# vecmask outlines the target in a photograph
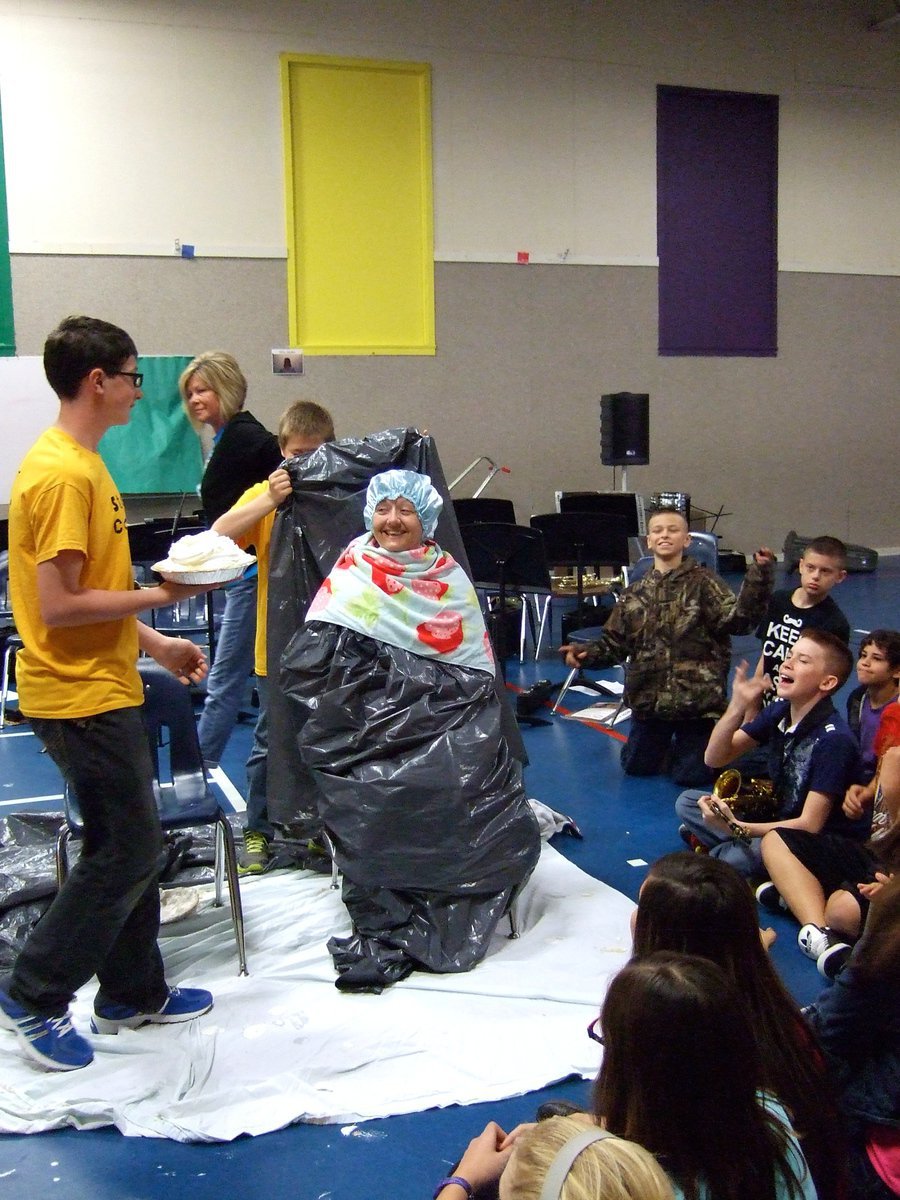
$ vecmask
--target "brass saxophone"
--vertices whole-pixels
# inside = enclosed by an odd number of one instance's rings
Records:
[[[777,815],[779,804],[778,798],[775,794],[772,781],[768,779],[753,778],[745,782],[740,772],[732,768],[724,771],[718,776],[712,790],[713,797],[725,801],[737,819],[749,821],[766,821],[774,819]]]

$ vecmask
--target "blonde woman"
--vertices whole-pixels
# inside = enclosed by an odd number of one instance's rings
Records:
[[[244,408],[248,384],[235,358],[223,351],[210,351],[197,356],[180,375],[179,386],[187,416],[198,432],[206,425],[213,431],[213,447],[199,488],[205,519],[211,526],[248,488],[266,478],[278,467],[283,457],[276,437]],[[257,572],[254,564],[242,578],[225,587],[225,607],[198,732],[204,759],[210,767],[217,766],[240,709],[241,701],[253,664],[256,617]]]

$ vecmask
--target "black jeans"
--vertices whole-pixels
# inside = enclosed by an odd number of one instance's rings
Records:
[[[13,999],[32,1012],[47,1017],[64,1015],[76,990],[97,974],[100,984],[97,1003],[108,1001],[136,1006],[143,1011],[156,1011],[168,996],[158,944],[159,916],[158,871],[163,840],[152,785],[154,771],[139,707],[133,707],[82,719],[32,719],[32,726],[77,797],[84,824],[82,852],[49,910],[38,923],[15,962],[8,989]]]
[[[637,776],[653,776],[664,772],[676,783],[686,787],[704,787],[711,784],[715,773],[704,765],[704,754],[709,737],[716,722],[711,719],[702,718],[667,720],[652,717],[633,720],[629,737],[621,752],[621,765],[626,774]]]

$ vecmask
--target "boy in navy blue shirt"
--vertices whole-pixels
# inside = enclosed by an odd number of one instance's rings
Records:
[[[749,675],[746,661],[737,668],[729,706],[712,731],[704,759],[709,767],[719,770],[758,745],[768,747],[769,769],[779,808],[771,821],[739,822],[724,801],[718,801],[714,810],[712,797],[700,791],[684,791],[676,802],[676,811],[683,824],[683,836],[690,836],[746,876],[764,875],[760,844],[762,837],[772,829],[791,828],[817,833],[824,829],[863,839],[868,833],[866,821],[849,821],[840,808],[848,786],[856,780],[859,767],[858,745],[846,722],[837,712],[831,698],[849,677],[854,662],[846,644],[830,633],[815,629],[803,632],[781,667],[777,700],[744,725],[744,713],[772,683],[767,676]]]

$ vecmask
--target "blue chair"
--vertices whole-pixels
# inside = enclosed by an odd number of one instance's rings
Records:
[[[231,913],[239,961],[239,975],[247,974],[243,917],[234,835],[228,817],[207,783],[189,689],[163,668],[146,658],[138,662],[145,696],[142,713],[154,768],[154,790],[163,832],[202,825],[215,826],[215,905],[222,906],[222,881],[227,878]],[[68,847],[71,840],[83,835],[83,823],[77,798],[67,785],[64,796],[66,823],[58,836],[56,859],[58,880],[61,887],[68,871]],[[168,751],[168,778],[164,779],[160,761],[162,748]]]
[[[691,557],[714,572],[718,573],[718,537],[714,533],[702,531],[691,531],[691,541],[686,552],[687,556]],[[645,554],[628,570],[629,582],[635,582],[646,574],[651,568],[653,564],[653,555]]]

